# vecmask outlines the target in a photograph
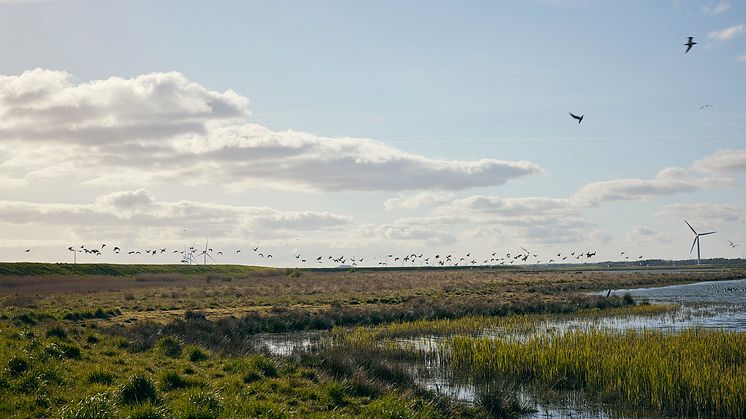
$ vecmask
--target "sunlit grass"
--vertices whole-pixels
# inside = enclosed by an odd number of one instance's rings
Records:
[[[559,387],[584,390],[607,402],[671,413],[739,417],[746,415],[746,344],[746,333],[692,329],[680,333],[672,334],[659,331],[650,331],[618,333],[600,330],[574,331],[558,336],[537,336],[525,341],[457,336],[449,340],[448,353],[453,371],[478,382],[500,376],[507,376],[549,388]]]

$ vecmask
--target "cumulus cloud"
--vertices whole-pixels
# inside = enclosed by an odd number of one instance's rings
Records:
[[[730,40],[734,38],[738,35],[745,32],[746,28],[743,24],[739,24],[720,30],[713,31],[708,33],[708,37],[714,40],[721,41],[725,41]]]
[[[625,234],[624,239],[631,245],[636,247],[641,244],[645,244],[647,245],[668,243],[672,241],[670,237],[646,226],[640,225],[634,225],[630,231]]]
[[[68,73],[38,69],[15,76],[0,76],[0,145],[9,156],[8,167],[24,170],[26,176],[75,175],[92,182],[144,182],[156,180],[197,183],[217,183],[235,189],[261,186],[322,191],[429,190],[457,190],[475,187],[500,185],[511,179],[543,172],[540,167],[528,161],[505,161],[497,159],[463,160],[434,159],[402,151],[371,139],[323,137],[291,130],[275,131],[248,121],[248,100],[232,91],[216,92],[191,81],[179,73],[153,73],[126,79],[117,77],[76,84]]]
[[[700,160],[694,162],[693,167],[697,170],[704,172],[713,172],[726,173],[742,171],[746,170],[746,149],[722,149],[711,155],[707,156]]]
[[[709,3],[702,6],[703,12],[708,15],[717,15],[725,12],[729,10],[731,6],[730,2],[723,1],[715,3]]]
[[[436,207],[451,202],[453,199],[453,195],[449,193],[424,191],[412,194],[402,195],[389,199],[384,202],[384,207],[386,210],[401,209],[413,209],[427,207]]]
[[[461,212],[476,213],[488,216],[497,216],[510,217],[566,213],[576,209],[573,203],[567,199],[561,198],[535,197],[512,197],[504,198],[493,196],[477,195],[455,200],[449,205],[442,210],[457,213]]]
[[[405,220],[397,220],[396,222],[388,224],[363,224],[353,233],[363,240],[380,240],[388,242],[400,242],[397,244],[410,244],[413,246],[438,246],[447,245],[457,242],[456,236],[451,233],[441,230],[434,226],[411,225]]]
[[[281,211],[265,207],[234,206],[190,201],[177,201],[173,202],[159,201],[144,189],[134,191],[122,191],[100,196],[92,203],[86,204],[39,203],[20,201],[0,201],[0,219],[7,224],[20,224],[91,227],[98,226],[120,228],[168,227],[181,228],[188,225],[190,229],[209,231],[213,234],[237,234],[248,231],[265,230],[277,231],[285,229],[297,231],[310,231],[347,225],[352,221],[351,217],[326,212],[304,211]]]
[[[659,171],[654,179],[645,179],[629,178],[595,182],[584,185],[571,199],[582,205],[597,205],[602,202],[615,201],[639,201],[652,197],[692,192],[701,188],[729,185],[733,183],[730,179],[714,178],[691,178],[684,169],[676,167],[670,167]]]
[[[685,219],[706,222],[736,222],[741,220],[742,211],[738,206],[730,204],[696,203],[677,203],[664,206],[657,212],[657,215],[677,219]]]

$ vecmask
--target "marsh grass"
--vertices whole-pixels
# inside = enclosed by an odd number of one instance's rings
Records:
[[[448,349],[453,371],[477,382],[497,376],[509,376],[521,381],[546,387],[582,390],[608,403],[683,415],[742,417],[746,414],[746,395],[743,391],[746,386],[746,335],[742,333],[711,330],[692,329],[676,334],[669,334],[659,331],[650,331],[618,333],[600,330],[574,331],[558,336],[535,337],[523,342],[507,339],[496,339],[459,336],[451,338]]]

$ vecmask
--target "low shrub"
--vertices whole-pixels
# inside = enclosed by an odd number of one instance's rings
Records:
[[[151,379],[142,375],[134,375],[122,386],[119,392],[119,398],[120,402],[126,405],[133,405],[135,404],[149,402],[153,404],[158,404],[159,398],[156,388]]]
[[[87,377],[87,382],[91,384],[99,384],[110,385],[113,383],[114,379],[113,375],[109,372],[97,369],[90,372]]]
[[[25,372],[29,370],[30,366],[30,361],[24,357],[16,356],[12,356],[8,361],[6,369],[10,375],[14,377],[20,375]]]
[[[55,326],[46,331],[46,336],[49,337],[56,337],[62,339],[66,339],[67,337],[67,333],[64,328],[63,328],[59,326]]]
[[[182,345],[181,341],[171,336],[166,336],[159,341],[157,345],[162,354],[168,357],[175,358],[179,358],[182,353]]]
[[[201,349],[197,347],[190,347],[187,352],[188,353],[188,357],[191,362],[200,362],[208,359],[208,354],[204,351]]]

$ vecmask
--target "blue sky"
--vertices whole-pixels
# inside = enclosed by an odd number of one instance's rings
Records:
[[[351,2],[0,1],[0,74],[11,77],[36,68],[67,73],[69,87],[117,76],[127,81],[151,73],[179,72],[187,81],[219,94],[229,89],[250,102],[235,106],[250,112],[242,121],[277,132],[307,133],[329,142],[339,138],[370,139],[410,155],[447,162],[490,160],[531,162],[542,170],[500,180],[477,179],[457,188],[429,185],[426,172],[421,185],[375,187],[377,173],[342,164],[337,176],[362,181],[367,186],[320,187],[299,169],[291,176],[279,160],[275,165],[281,186],[272,175],[230,171],[246,178],[241,186],[228,185],[224,177],[201,173],[199,182],[165,179],[145,170],[125,181],[83,176],[75,158],[100,159],[102,146],[92,142],[68,151],[73,157],[64,161],[45,160],[59,176],[42,176],[19,150],[39,147],[25,135],[0,130],[0,152],[14,164],[0,166],[0,175],[9,179],[0,190],[7,206],[23,202],[28,211],[52,211],[41,204],[64,204],[77,209],[107,195],[144,190],[158,203],[197,202],[233,207],[263,207],[277,211],[333,214],[349,221],[324,221],[317,229],[269,223],[283,234],[258,233],[251,228],[198,228],[187,238],[179,228],[141,213],[126,229],[124,223],[93,229],[64,222],[64,217],[43,223],[7,213],[3,245],[12,259],[32,258],[17,249],[33,247],[35,259],[57,260],[68,256],[65,244],[124,241],[130,248],[144,248],[154,235],[167,247],[209,234],[226,249],[257,243],[276,250],[279,265],[293,248],[307,253],[358,252],[375,257],[392,249],[510,250],[526,244],[553,252],[568,248],[598,248],[603,258],[613,259],[634,243],[650,257],[686,258],[690,240],[682,214],[720,231],[706,244],[711,256],[741,257],[744,250],[730,248],[725,240],[746,241],[743,217],[746,119],[746,9],[735,1],[523,1],[495,2]],[[684,169],[675,175],[675,187],[645,189],[622,197],[576,196],[585,185],[606,181],[653,180],[658,172],[671,166]],[[562,210],[530,207],[531,214],[505,215],[503,201],[489,201],[503,210],[470,207],[474,197],[575,199]],[[405,208],[384,204],[388,199],[439,195],[438,203]],[[43,141],[43,148],[53,155],[70,143],[53,135]],[[311,173],[334,168],[323,158],[302,167]],[[687,35],[699,42],[688,55],[683,53]],[[97,163],[97,173],[120,170],[109,163]],[[586,115],[581,126],[568,117],[568,111]],[[461,216],[471,220],[443,220],[445,216]],[[717,155],[695,169],[694,162]]]

